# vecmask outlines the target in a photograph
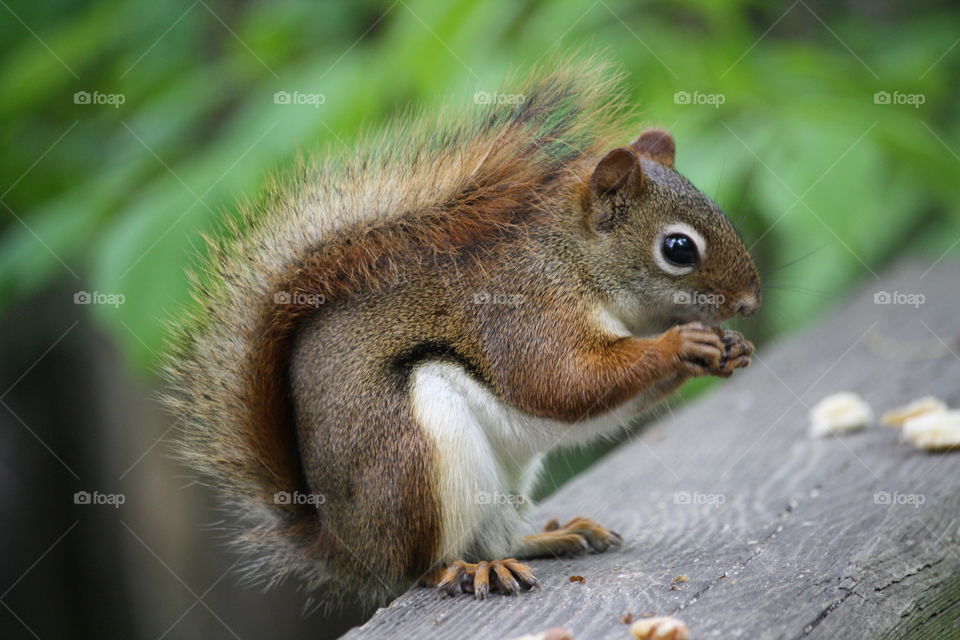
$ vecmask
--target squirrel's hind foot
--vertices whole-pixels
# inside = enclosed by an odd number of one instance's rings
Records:
[[[534,575],[530,567],[512,558],[497,560],[488,562],[470,563],[458,560],[438,571],[435,587],[437,590],[450,596],[455,596],[465,592],[472,593],[479,599],[485,599],[490,592],[497,592],[508,595],[539,586],[539,582]],[[428,577],[427,584],[432,581]]]
[[[579,555],[591,552],[599,553],[622,544],[622,537],[617,533],[588,518],[576,517],[561,527],[556,519],[549,520],[542,533],[526,536],[521,541],[521,551],[518,555],[525,557],[552,557]]]

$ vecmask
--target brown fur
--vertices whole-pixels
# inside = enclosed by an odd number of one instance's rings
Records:
[[[244,225],[213,245],[211,259],[196,287],[201,318],[180,322],[180,339],[169,370],[175,388],[169,402],[185,425],[184,458],[217,482],[230,510],[239,514],[242,549],[260,554],[250,570],[274,582],[297,572],[313,587],[330,581],[341,590],[362,591],[381,602],[451,558],[438,557],[441,514],[435,467],[440,456],[410,413],[407,384],[412,368],[428,359],[452,359],[508,404],[530,414],[571,422],[603,412],[644,391],[654,400],[694,374],[722,373],[721,363],[691,366],[690,333],[674,329],[646,338],[612,337],[597,327],[594,308],[628,293],[646,305],[635,326],[657,334],[678,320],[665,297],[679,286],[675,280],[655,275],[648,253],[658,221],[678,217],[707,231],[710,261],[684,285],[735,297],[749,292],[759,300],[757,273],[731,225],[715,206],[673,171],[673,140],[663,132],[643,137],[608,163],[601,162],[622,127],[619,96],[602,67],[567,64],[521,87],[524,105],[493,106],[443,127],[427,121],[415,129],[402,125],[363,154],[319,168],[303,168],[299,183],[277,188],[271,202],[247,215]],[[320,506],[277,503],[275,492],[316,493],[325,498]],[[484,292],[521,295],[518,305],[477,305],[475,296]],[[725,309],[682,311],[714,321],[731,314]],[[467,540],[464,553],[484,542]],[[277,303],[279,293],[293,302]]]

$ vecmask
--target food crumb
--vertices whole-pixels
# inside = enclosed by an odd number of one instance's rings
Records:
[[[689,640],[689,633],[687,627],[681,620],[670,617],[651,617],[635,621],[631,627],[631,634],[638,640]]]
[[[633,613],[627,612],[620,617],[620,624],[631,624],[634,619]]]

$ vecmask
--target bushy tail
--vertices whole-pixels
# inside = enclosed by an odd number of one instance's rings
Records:
[[[323,561],[337,542],[325,527],[323,509],[286,498],[306,489],[289,399],[288,366],[291,338],[306,315],[317,313],[316,299],[328,301],[372,288],[401,272],[412,256],[449,252],[517,221],[517,217],[542,205],[546,190],[569,174],[572,167],[621,134],[623,100],[607,64],[593,60],[578,63],[558,62],[498,94],[512,96],[433,117],[408,118],[370,139],[349,156],[329,157],[319,165],[302,163],[292,180],[274,185],[262,203],[247,206],[239,219],[210,242],[209,257],[193,277],[194,309],[174,323],[174,339],[167,371],[171,386],[167,399],[183,430],[181,454],[188,464],[210,479],[236,520],[237,543],[248,557],[248,574],[271,583],[297,573],[313,588],[328,580],[350,582]]]

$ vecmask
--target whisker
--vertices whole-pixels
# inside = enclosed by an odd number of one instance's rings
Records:
[[[722,185],[722,180],[725,169],[726,163],[726,158],[724,158],[721,165],[721,170],[718,177],[717,183],[714,190],[714,200],[719,196],[720,188],[721,183]]]
[[[797,258],[777,267],[775,267],[765,273],[764,276],[780,271],[796,264],[812,256],[823,249],[823,248],[828,245],[824,244]]]
[[[806,294],[823,300],[829,299],[830,296],[823,291],[792,285],[786,285],[764,284],[763,289],[776,289],[780,290]]]

